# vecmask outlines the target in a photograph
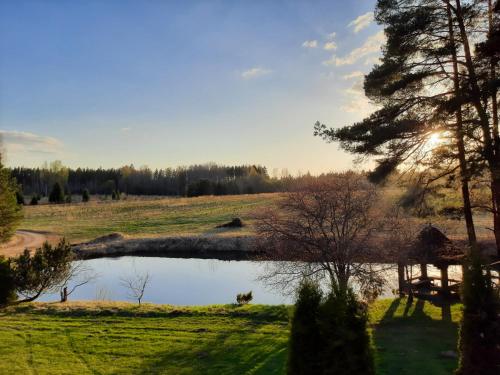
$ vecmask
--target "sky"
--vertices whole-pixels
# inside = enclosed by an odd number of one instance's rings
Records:
[[[367,74],[380,55],[380,47],[384,40],[382,29],[373,19],[374,0],[284,1],[161,1],[157,0],[55,1],[2,0],[0,4],[0,129],[7,166],[39,166],[45,161],[59,160],[71,167],[118,167],[131,164],[159,168],[213,162],[224,164],[259,164],[267,166],[269,170],[286,168],[293,173],[317,173],[361,167],[336,144],[328,144],[312,134],[316,120],[334,127],[346,126],[360,120],[374,109],[362,93],[363,74]]]

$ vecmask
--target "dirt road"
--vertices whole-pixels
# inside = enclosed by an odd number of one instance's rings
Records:
[[[59,239],[59,236],[49,233],[43,232],[39,232],[24,230],[18,230],[11,240],[9,242],[0,245],[0,254],[8,257],[15,256],[23,252],[27,248],[31,250],[35,249],[39,247],[46,241],[52,244],[56,243]]]

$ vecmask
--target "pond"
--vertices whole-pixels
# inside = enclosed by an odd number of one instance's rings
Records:
[[[123,284],[123,280],[138,275],[150,274],[150,281],[145,291],[143,302],[178,305],[201,305],[234,303],[237,294],[252,291],[254,299],[251,303],[262,304],[288,304],[293,303],[293,296],[271,288],[257,278],[264,274],[266,262],[258,261],[230,261],[210,259],[192,259],[157,257],[126,256],[118,258],[101,258],[83,261],[85,268],[96,276],[91,282],[76,289],[74,293],[70,295],[69,300],[97,300],[132,301],[129,291]],[[397,287],[397,278],[395,270],[390,270],[385,273],[388,281],[386,289],[382,297],[392,297],[391,290]],[[60,296],[56,293],[52,293],[41,296],[40,301],[57,301]],[[429,267],[429,274],[439,273]],[[455,276],[450,271],[450,277]]]

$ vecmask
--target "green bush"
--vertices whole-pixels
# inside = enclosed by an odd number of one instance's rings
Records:
[[[245,293],[237,294],[236,301],[237,299],[237,304],[241,306],[242,305],[247,304],[252,301],[253,297],[252,291]]]
[[[14,275],[10,263],[10,261],[2,256],[0,256],[0,306],[8,304],[16,299],[15,286]]]
[[[320,334],[319,323],[319,314],[322,297],[321,291],[317,284],[310,281],[303,281],[299,287],[297,300],[295,306],[295,310],[292,321],[289,345],[289,352],[287,368],[288,375],[314,374],[320,374],[320,352],[323,347],[322,338]]]
[[[459,367],[456,372],[457,375],[495,375],[499,373],[500,365],[500,320],[498,315],[500,311],[498,291],[494,289],[490,273],[484,271],[478,255],[473,254],[471,258],[464,266],[462,290],[463,313],[459,337]]]
[[[30,202],[30,205],[38,205],[40,198],[40,196],[38,195],[33,195]]]
[[[16,200],[18,205],[25,205],[25,201],[23,193],[20,191],[16,191]]]
[[[367,375],[374,374],[374,364],[373,353],[367,328],[367,310],[364,304],[358,301],[354,293],[350,289],[346,295],[335,295],[331,294],[321,306],[320,317],[320,330],[323,337],[324,347],[321,352],[321,360],[322,374],[348,375]]]
[[[16,258],[12,259],[10,263],[13,271],[14,280],[16,291],[25,298],[20,302],[27,302],[32,301],[39,297],[41,294],[51,290],[59,285],[63,281],[67,279],[71,270],[71,262],[73,259],[73,254],[70,246],[63,238],[57,246],[52,246],[46,242],[32,254],[27,249],[20,255]]]
[[[367,375],[374,374],[374,364],[373,353],[367,328],[367,316],[366,307],[356,299],[355,295],[351,290],[346,294],[331,294],[323,300],[321,290],[316,284],[306,280],[300,285],[291,329],[290,346],[287,370],[289,374],[297,375],[304,374]]]
[[[88,189],[84,189],[82,193],[82,202],[88,202],[90,199],[90,194]]]
[[[63,190],[58,182],[56,182],[53,187],[49,195],[49,202],[52,203],[64,203],[65,199],[64,198],[64,194]]]

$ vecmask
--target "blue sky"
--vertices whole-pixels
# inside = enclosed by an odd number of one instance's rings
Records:
[[[116,167],[132,163],[137,166],[148,165],[154,168],[209,162],[232,164],[260,163],[268,167],[314,173],[352,168],[352,157],[339,150],[337,145],[325,143],[311,134],[316,119],[333,126],[342,126],[359,120],[371,110],[361,91],[362,73],[368,72],[378,56],[383,37],[380,27],[373,22],[374,0],[338,1],[40,1],[5,0],[0,2],[0,129],[9,165],[39,166],[44,162],[59,159],[69,166]]]

